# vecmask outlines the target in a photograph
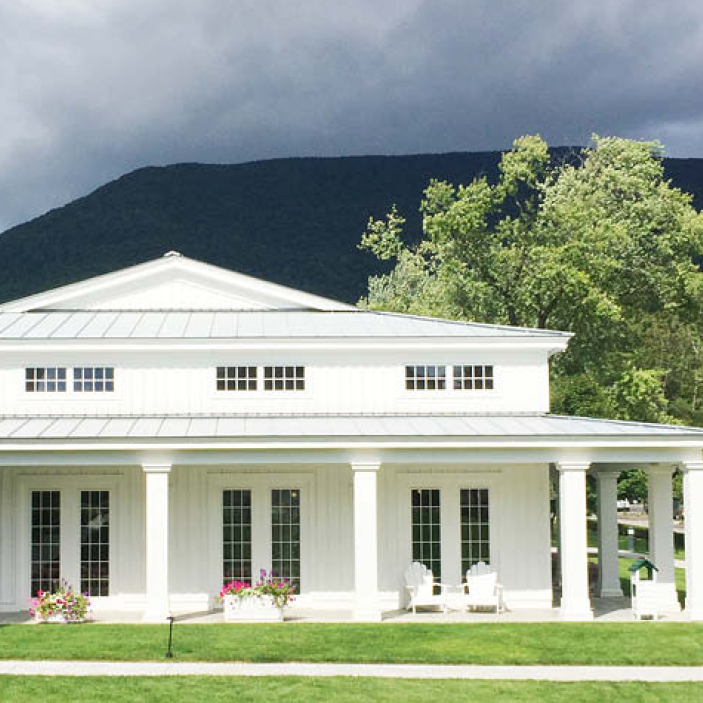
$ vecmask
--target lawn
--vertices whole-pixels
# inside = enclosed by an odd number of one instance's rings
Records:
[[[216,702],[223,701],[259,702],[277,700],[316,702],[358,702],[375,700],[425,703],[429,700],[454,701],[479,700],[483,703],[515,703],[539,701],[544,703],[571,700],[581,703],[600,703],[605,700],[631,700],[640,703],[656,702],[661,703],[700,700],[703,695],[703,685],[687,683],[662,684],[632,683],[562,683],[540,682],[429,680],[397,680],[373,678],[313,678],[291,677],[245,678],[205,677],[82,678],[74,677],[0,677],[0,700],[18,703],[42,701],[42,703],[108,700],[114,703],[145,701],[155,702],[179,700]]]
[[[174,656],[176,661],[239,661],[262,662],[289,661],[322,662],[459,663],[493,665],[505,664],[660,665],[703,665],[703,625],[688,623],[555,623],[390,624],[327,624],[319,623],[176,625],[174,632]],[[152,625],[110,625],[88,624],[75,626],[45,625],[11,625],[0,627],[0,658],[111,660],[164,660],[168,626]]]

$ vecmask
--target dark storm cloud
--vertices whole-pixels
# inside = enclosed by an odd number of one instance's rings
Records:
[[[589,1],[408,0],[335,2],[312,0],[266,2],[139,0],[20,0],[0,6],[0,228],[41,213],[138,166],[186,161],[229,162],[293,155],[326,155],[495,149],[507,147],[517,135],[539,132],[553,144],[585,143],[592,132],[661,140],[673,156],[703,156],[703,94],[700,77],[703,55],[703,5],[699,1],[595,0]]]

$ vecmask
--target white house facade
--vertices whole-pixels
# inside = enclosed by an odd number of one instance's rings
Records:
[[[402,574],[413,559],[425,563],[442,582],[459,585],[469,566],[483,560],[498,569],[508,609],[559,608],[564,619],[592,618],[587,562],[586,475],[596,474],[599,494],[599,576],[595,596],[621,596],[617,559],[616,480],[620,470],[645,466],[650,476],[651,559],[659,566],[663,610],[677,610],[671,511],[671,476],[677,466],[684,470],[688,614],[703,620],[703,435],[701,429],[549,415],[549,358],[567,347],[570,334],[371,312],[190,260],[173,252],[158,260],[0,305],[0,611],[27,610],[30,595],[61,577],[91,594],[96,609],[142,611],[145,620],[160,621],[170,613],[210,610],[224,581],[252,579],[262,568],[292,579],[298,591],[297,607],[352,610],[358,620],[375,620],[406,605]],[[555,601],[552,574],[550,503],[552,483],[558,483],[561,590]]]

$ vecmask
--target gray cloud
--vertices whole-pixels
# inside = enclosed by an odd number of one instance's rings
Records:
[[[700,74],[703,63],[703,6],[696,0],[592,0],[588,3],[559,0],[358,0],[337,2],[273,0],[139,0],[20,0],[0,6],[0,230],[86,193],[110,179],[139,166],[183,161],[232,162],[293,155],[327,155],[501,149],[521,134],[539,132],[552,144],[585,143],[592,132],[661,140],[673,156],[703,156],[703,95]]]

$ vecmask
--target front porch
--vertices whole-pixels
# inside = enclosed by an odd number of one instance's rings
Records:
[[[86,440],[22,439],[0,444],[0,611],[24,611],[32,589],[60,576],[92,594],[97,617],[163,622],[169,614],[211,613],[223,581],[255,578],[260,569],[272,570],[298,584],[301,591],[291,617],[401,622],[407,620],[403,572],[413,560],[422,561],[444,582],[458,588],[468,567],[481,559],[497,568],[509,612],[499,619],[521,621],[630,619],[619,582],[616,501],[617,472],[634,465],[646,467],[650,476],[651,558],[658,566],[662,591],[661,613],[682,618],[676,595],[671,507],[671,475],[677,465],[684,471],[686,526],[686,618],[703,621],[703,541],[699,524],[703,502],[702,431],[570,418],[454,417],[394,418],[396,435],[386,436],[391,423],[373,426],[378,434],[352,437],[334,434],[334,419],[325,419],[325,435],[283,437],[292,427],[268,421],[267,432],[277,428],[276,438],[174,439],[97,437]],[[586,474],[596,475],[599,499],[599,578],[593,600],[589,591],[586,504]],[[558,599],[554,598],[551,558],[550,487],[554,479],[558,485],[560,579]],[[449,617],[485,622],[493,616],[453,614]],[[198,430],[223,427],[224,419],[199,423]],[[415,616],[440,621],[442,615]],[[425,435],[409,436],[422,427]]]

